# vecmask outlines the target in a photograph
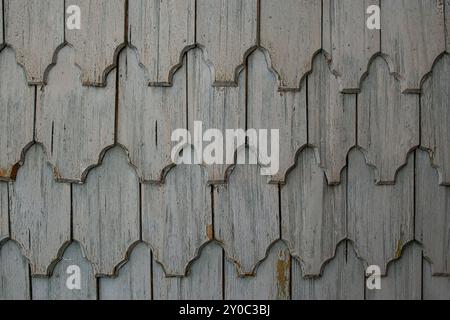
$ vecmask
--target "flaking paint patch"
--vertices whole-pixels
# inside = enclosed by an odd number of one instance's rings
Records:
[[[289,298],[288,295],[289,278],[290,262],[289,254],[287,254],[285,250],[280,250],[279,253],[279,258],[277,262],[277,269],[278,297],[281,298]]]
[[[206,230],[207,236],[209,240],[213,240],[214,238],[214,234],[213,227],[210,223],[210,225],[207,225]]]

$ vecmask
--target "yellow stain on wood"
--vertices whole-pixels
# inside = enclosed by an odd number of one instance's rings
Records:
[[[207,225],[206,230],[207,236],[209,240],[213,240],[214,238],[214,234],[213,227],[210,223],[210,225]]]
[[[279,299],[280,298],[289,298],[289,281],[290,261],[290,257],[288,253],[284,250],[280,250],[279,254],[279,258],[277,262],[277,268],[276,266],[277,272],[278,294]]]
[[[397,242],[396,252],[395,255],[395,259],[399,259],[401,257],[403,248],[403,242],[400,238]]]

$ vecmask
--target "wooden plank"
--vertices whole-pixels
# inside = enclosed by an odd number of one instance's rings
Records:
[[[5,238],[6,240],[9,236],[9,197],[8,184],[4,182],[0,182],[0,244]]]
[[[134,0],[129,2],[128,14],[129,16],[128,39],[131,45],[137,49],[140,63],[145,67],[148,74],[147,81],[152,85],[159,85],[166,86],[172,84],[172,78],[177,69],[181,66],[184,52],[195,45],[195,0]]]
[[[198,251],[201,246],[212,239],[212,219],[211,188],[207,184],[207,175],[205,169],[198,165],[181,165],[173,168],[167,174],[164,184],[156,185],[142,185],[142,218],[143,240],[151,245],[155,259],[163,265],[167,274],[171,276],[184,276],[189,263],[198,256]]]
[[[17,62],[25,68],[27,79],[29,84],[43,84],[50,65],[54,62],[54,56],[58,48],[62,46],[64,42],[64,1],[56,0],[4,0],[4,7],[5,42],[13,48],[16,54]]]
[[[419,144],[419,94],[401,94],[400,83],[389,72],[388,64],[382,58],[378,57],[370,64],[368,77],[363,81],[361,92],[358,96],[358,145],[364,149],[367,162],[377,167],[376,181],[381,184],[394,184],[398,169],[404,165],[409,152]]]
[[[113,275],[117,266],[126,258],[128,249],[140,239],[140,188],[138,178],[134,170],[128,163],[128,159],[123,149],[117,147],[108,151],[103,158],[102,165],[92,170],[89,174],[84,185],[73,185],[73,236],[75,240],[79,241],[87,258],[93,265],[96,276],[108,276]]]
[[[421,124],[422,134],[421,145],[431,151],[433,166],[438,168],[440,176],[439,181],[440,184],[450,186],[450,144],[448,143],[450,138],[450,129],[448,125],[450,122],[450,90],[448,90],[450,83],[450,55],[444,54],[433,68],[433,72],[423,85],[423,93],[421,96],[421,105],[422,111]]]
[[[34,100],[35,88],[27,85],[23,69],[16,63],[15,55],[12,49],[8,48],[4,48],[0,53],[0,151],[0,180],[9,180],[14,178],[17,165],[20,162],[23,149],[33,141],[34,105]]]
[[[87,170],[98,163],[103,150],[114,143],[115,103],[115,70],[110,75],[110,80],[106,88],[83,87],[80,81],[81,72],[76,65],[73,49],[65,47],[59,52],[57,65],[49,72],[48,84],[38,89],[36,112],[36,139],[44,145],[49,157],[49,161],[57,168],[57,178],[66,181],[74,181],[78,182],[84,180],[87,174]]]
[[[151,280],[152,276],[151,263],[151,253],[150,248],[146,245],[140,242],[132,251],[128,261],[119,269],[117,278],[99,278],[99,296],[101,300],[149,300],[152,298],[151,293]]]
[[[0,19],[0,50],[4,45],[4,38],[5,40],[4,31],[4,23],[3,18],[4,14],[3,7],[3,1],[1,1],[0,6],[0,14],[1,12]]]
[[[434,275],[440,275],[445,274],[450,276],[450,187],[446,186],[439,186],[438,181],[438,172],[430,165],[430,159],[427,152],[418,150],[416,153],[416,212],[415,226],[416,240],[422,243],[424,248],[424,256],[428,258],[433,263],[432,267]]]
[[[235,262],[238,268],[239,274],[252,275],[257,264],[265,258],[270,245],[280,238],[279,229],[280,223],[278,207],[278,185],[267,184],[266,177],[260,175],[260,167],[256,165],[237,165],[230,173],[227,185],[220,185],[214,188],[214,223],[216,239],[222,243],[229,259]]]
[[[187,55],[188,75],[188,128],[194,140],[194,122],[199,121],[203,122],[203,130],[214,129],[220,129],[224,134],[227,129],[245,129],[245,72],[241,72],[239,76],[239,87],[213,87],[213,75],[205,60],[204,55],[198,48],[197,50],[189,51]],[[225,180],[225,172],[228,166],[226,165],[215,164],[207,166],[209,183],[223,183]],[[202,136],[198,134],[198,139],[197,143],[202,144]],[[224,158],[221,163],[226,163]]]
[[[73,0],[66,5],[77,5],[81,11],[81,30],[75,29],[71,30],[66,27],[65,34],[66,40],[75,50],[75,61],[82,71],[81,80],[84,85],[88,85],[99,86],[106,85],[107,75],[111,69],[115,67],[117,62],[117,55],[120,50],[125,44],[125,0]],[[66,19],[70,15],[66,13]]]
[[[370,29],[366,26],[368,15],[366,14],[367,8],[371,5],[380,5],[380,0],[324,0],[323,5],[323,49],[329,54],[331,61],[331,68],[333,72],[338,75],[339,87],[341,91],[354,93],[359,91],[360,80],[366,71],[370,60],[373,55],[380,51],[380,31],[375,29]]]
[[[80,246],[76,243],[72,243],[66,250],[62,258],[55,267],[50,278],[32,278],[32,285],[33,300],[95,300],[97,295],[96,281],[91,264],[83,257]],[[70,280],[70,276],[79,276],[80,282],[80,289],[69,289],[67,282],[74,284]],[[79,269],[71,270],[75,267]]]
[[[313,71],[308,77],[308,104],[309,144],[316,148],[320,161],[320,165],[325,171],[329,184],[339,184],[341,180],[341,172],[346,165],[346,159],[348,151],[356,144],[356,96],[352,94],[341,94],[339,91],[339,85],[337,79],[331,72],[325,57],[323,54],[318,54],[313,61]]]
[[[321,49],[322,28],[321,23],[321,15],[322,5],[321,1],[299,0],[284,0],[281,2],[270,0],[261,0],[261,29],[260,34],[262,47],[266,48],[270,54],[273,68],[278,72],[281,83],[280,86],[286,89],[297,89],[300,85],[300,81],[306,73],[310,71],[313,65],[311,65],[314,54]]]
[[[155,261],[153,265],[153,291],[155,300],[222,300],[223,264],[223,249],[216,243],[212,242],[202,249],[201,255],[198,260],[193,262],[186,277],[166,277],[163,269],[161,265]]]
[[[301,263],[297,259],[293,259],[292,272],[292,299],[297,300],[363,300],[365,283],[364,278],[364,268],[362,262],[358,259],[354,250],[350,242],[343,241],[337,248],[335,257],[325,265],[321,276],[313,278],[305,278],[302,269]]]
[[[53,178],[53,171],[51,166],[47,163],[42,146],[35,143],[27,152],[24,164],[19,169],[15,183],[11,184],[10,199],[11,206],[10,210],[11,238],[19,243],[23,248],[24,254],[30,262],[32,275],[47,275],[51,269],[51,265],[62,255],[61,249],[70,241],[70,215],[71,209],[70,202],[70,185],[55,182]]]
[[[450,50],[450,0],[445,0],[444,6],[445,10],[446,31],[446,36],[447,52],[449,52]]]
[[[328,186],[324,172],[317,164],[313,149],[307,148],[301,152],[297,160],[297,166],[289,175],[286,185],[281,188],[281,205],[282,237],[289,246],[291,254],[301,260],[305,276],[315,276],[320,275],[323,264],[334,256],[337,244],[346,238],[346,193],[347,185],[345,181],[346,172],[343,181],[340,185]]]
[[[250,55],[248,62],[248,87],[247,91],[248,111],[248,128],[269,130],[268,136],[270,144],[270,140],[273,134],[270,130],[275,129],[279,130],[279,160],[280,164],[278,173],[271,177],[272,182],[285,182],[287,172],[295,163],[295,158],[298,151],[307,144],[307,122],[306,99],[306,86],[303,84],[300,92],[278,92],[278,82],[275,74],[271,71],[265,56],[260,49]],[[274,150],[271,144],[270,153],[274,155]]]
[[[382,53],[386,55],[391,64],[391,70],[402,76],[401,90],[416,92],[420,91],[421,83],[422,78],[430,71],[435,60],[446,49],[445,32],[444,5],[443,0],[402,0],[398,1],[386,0],[381,0],[381,33]]]
[[[424,259],[423,268],[423,300],[450,300],[450,277],[446,277],[432,276],[432,267],[431,263]]]
[[[257,0],[197,0],[197,41],[200,46],[204,50],[208,60],[214,69],[214,84],[217,86],[225,86],[236,85],[238,82],[238,74],[245,64],[245,58],[257,45],[258,14],[257,5]]]
[[[404,249],[401,258],[389,265],[387,276],[381,278],[381,290],[370,290],[366,288],[366,300],[420,300],[422,293],[422,252],[420,248],[417,244],[411,244]]]
[[[131,161],[136,166],[142,181],[161,181],[164,172],[173,165],[171,154],[173,143],[170,138],[175,129],[187,127],[186,118],[187,99],[186,78],[186,65],[182,66],[174,76],[173,81],[173,86],[169,88],[161,87],[148,87],[145,72],[139,65],[136,53],[133,49],[127,48],[119,56],[119,79],[118,142],[127,148]]]
[[[386,266],[390,261],[400,258],[403,246],[414,239],[414,157],[411,155],[407,164],[399,173],[395,185],[378,185],[374,184],[375,179],[374,169],[366,164],[363,153],[355,149],[349,153],[347,208],[348,239],[353,241],[359,257],[364,258],[365,266],[378,265],[384,275],[386,271]]]
[[[30,290],[29,269],[28,264],[25,258],[22,254],[18,244],[13,241],[9,241],[0,246],[0,300],[30,300]]]
[[[238,275],[236,265],[232,262],[228,260],[225,261],[225,300],[290,300],[290,273],[291,259],[289,251],[283,242],[277,242],[270,250],[267,257],[259,266],[255,275],[242,277]]]

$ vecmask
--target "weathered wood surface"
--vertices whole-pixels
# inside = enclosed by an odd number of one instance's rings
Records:
[[[172,83],[174,73],[178,68],[182,62],[182,56],[185,51],[195,45],[195,0],[135,0],[129,1],[128,14],[129,15],[128,40],[132,46],[136,48],[138,53],[140,63],[146,68],[148,75],[145,80],[152,85],[159,85],[166,86]]]
[[[4,1],[0,2],[0,11],[2,14],[0,16],[0,50],[4,45],[4,28],[3,15],[4,17],[3,10],[3,2]]]
[[[9,237],[9,197],[8,184],[5,182],[0,182],[0,243],[5,239]]]
[[[441,184],[450,186],[450,130],[449,126],[450,120],[450,54],[444,54],[433,68],[433,72],[423,85],[423,93],[421,96],[421,131],[422,135],[421,140],[421,145],[431,151],[433,165],[437,167],[440,175],[439,182]]]
[[[28,264],[26,260],[23,256],[19,245],[13,241],[9,241],[0,246],[0,300],[30,300],[30,277]]]
[[[357,133],[358,145],[364,149],[367,161],[376,167],[377,174],[376,179],[379,184],[393,184],[396,179],[396,174],[400,167],[404,165],[409,152],[419,144],[419,94],[402,94],[399,81],[389,73],[388,65],[383,58],[378,57],[370,64],[368,77],[363,81],[361,92],[358,96],[358,114]]]
[[[19,243],[23,248],[24,254],[30,261],[32,275],[47,275],[51,266],[60,256],[60,251],[70,240],[70,218],[71,210],[70,185],[54,182],[52,167],[47,163],[42,146],[35,144],[27,151],[24,164],[19,169],[16,181],[10,185],[10,210],[11,238]]]
[[[436,169],[432,168],[428,153],[419,149],[416,153],[416,211],[415,226],[416,239],[423,244],[424,256],[432,261],[433,274],[445,274],[450,276],[450,187],[446,186],[439,186],[438,181],[438,174]]]
[[[381,290],[370,290],[366,288],[366,300],[420,300],[422,293],[422,252],[420,248],[417,244],[414,243],[405,247],[402,253],[402,257],[397,261],[395,261],[389,265],[387,272],[387,276],[381,278]]]
[[[73,239],[79,241],[87,258],[94,266],[95,275],[113,275],[116,267],[125,259],[130,246],[140,239],[140,185],[135,171],[128,163],[128,158],[123,149],[116,147],[107,152],[103,158],[102,165],[92,170],[89,174],[84,185],[73,185]]]
[[[75,48],[75,60],[82,70],[81,80],[84,85],[92,85],[97,86],[104,85],[106,81],[106,76],[111,69],[116,65],[116,56],[122,46],[123,48],[125,41],[125,0],[73,0],[67,4],[76,5],[81,9],[81,30],[75,29],[71,30],[66,27],[65,33],[66,41]]]
[[[285,0],[281,1],[265,0],[261,0],[261,24],[260,28],[261,46],[268,50],[271,58],[273,68],[278,72],[280,79],[282,88],[289,89],[295,89],[299,88],[301,80],[307,72],[311,71],[311,64],[314,54],[321,49],[321,32],[322,34],[321,17],[322,4],[320,1],[300,0]]]
[[[401,90],[415,92],[420,91],[421,81],[424,76],[430,71],[435,60],[446,48],[445,33],[444,5],[443,0],[402,0],[398,1],[386,0],[381,0],[381,41],[382,45],[381,50],[387,57],[392,64],[394,71],[401,76],[402,81]]]
[[[27,86],[24,70],[16,62],[13,50],[9,48],[4,48],[0,53],[0,151],[0,180],[9,180],[14,178],[16,169],[16,165],[20,162],[23,149],[33,141],[34,101],[35,88]]]
[[[446,30],[446,38],[447,52],[449,52],[450,50],[450,0],[445,0],[445,6],[444,4],[445,12]]]
[[[423,267],[423,280],[422,284],[423,288],[423,300],[450,300],[450,277],[444,277],[432,276],[432,265],[428,261],[424,260]]]
[[[114,143],[115,103],[115,69],[110,75],[108,84],[106,88],[83,87],[80,81],[81,72],[75,62],[74,50],[67,46],[59,52],[57,64],[50,70],[47,85],[38,89],[36,109],[36,140],[44,145],[50,161],[57,169],[57,178],[67,181],[84,181],[88,169],[97,164],[103,150]]]
[[[290,279],[291,259],[289,251],[283,242],[276,242],[270,250],[268,256],[258,267],[255,276],[247,276],[243,277],[238,275],[236,271],[236,267],[234,263],[228,260],[225,261],[225,300],[290,300]]]
[[[91,264],[82,256],[82,251],[78,243],[73,243],[66,249],[62,258],[55,267],[50,278],[46,278],[36,277],[32,279],[32,290],[33,300],[95,300],[97,296],[96,280],[94,274]],[[71,275],[75,276],[79,275],[80,279],[80,288],[70,290],[66,283],[74,284],[70,279]],[[79,273],[75,274],[71,267],[79,267]]]
[[[241,129],[245,128],[245,72],[241,72],[239,76],[239,87],[217,87],[213,86],[213,75],[205,60],[204,55],[201,50],[196,49],[188,52],[187,57],[188,73],[188,128],[192,135],[193,143],[195,143],[194,126],[196,121],[202,121],[204,132],[209,129],[220,129],[224,136],[226,130],[231,129]],[[225,172],[229,165],[214,164],[207,166],[208,174],[208,181],[211,183],[223,183],[225,180]],[[198,135],[198,144],[202,145],[202,136]],[[225,156],[218,160],[222,163],[226,161]],[[224,150],[224,155],[226,154],[226,150]]]
[[[244,65],[245,61],[245,57],[257,44],[258,15],[257,0],[197,0],[197,42],[204,49],[207,59],[210,63],[214,71],[214,84],[218,86],[229,86],[237,83],[238,79],[238,73]]]
[[[150,249],[147,245],[140,243],[133,249],[127,262],[118,271],[117,277],[113,278],[108,278],[104,277],[99,279],[99,298],[102,300],[149,300],[152,298],[151,293],[152,282],[151,284],[152,275],[151,262],[152,258]]]
[[[260,175],[260,165],[236,165],[230,173],[227,185],[220,185],[214,188],[214,215],[215,238],[222,243],[228,258],[235,262],[239,273],[247,275],[253,274],[256,265],[265,258],[269,246],[280,237],[279,230],[280,222],[278,206],[278,186],[267,184],[267,178]]]
[[[53,58],[57,50],[64,42],[64,1],[58,0],[4,0],[4,11],[5,39],[6,43],[14,48],[16,54],[17,62],[25,67],[27,79],[29,84],[41,84],[45,81],[46,75],[50,65],[54,62]]]
[[[142,225],[143,239],[151,246],[155,259],[164,265],[166,274],[172,276],[184,276],[188,265],[193,259],[197,257],[199,248],[213,238],[211,188],[207,183],[207,177],[206,170],[199,165],[180,165],[171,169],[167,174],[163,185],[142,185]]]
[[[325,57],[323,54],[318,54],[313,61],[313,71],[308,77],[308,116],[309,144],[316,148],[320,161],[320,165],[325,171],[329,184],[338,184],[341,180],[341,172],[346,164],[347,153],[356,144],[356,95],[352,94],[340,94],[338,86],[338,82],[336,78],[331,72]]]
[[[287,184],[281,188],[281,205],[282,237],[288,244],[292,255],[300,259],[305,276],[315,276],[320,275],[323,264],[334,256],[337,244],[346,238],[346,174],[344,171],[343,182],[338,186],[328,186],[324,171],[318,166],[313,149],[307,148],[300,153],[295,169],[289,174]]]
[[[414,239],[414,155],[409,156],[407,165],[399,172],[396,185],[375,185],[374,169],[366,164],[363,154],[355,149],[350,152],[349,157],[347,199],[348,207],[347,218],[348,238],[354,242],[358,256],[364,259],[365,266],[377,265],[381,268],[382,274],[385,274],[386,266],[390,261],[400,258],[403,246]]]
[[[381,0],[325,0],[323,3],[323,48],[330,56],[331,60],[331,68],[334,73],[338,75],[339,87],[341,91],[354,93],[359,91],[360,79],[367,70],[367,67],[372,56],[380,51],[380,31],[375,29],[371,30],[366,26],[368,15],[366,14],[367,8],[371,5],[379,5]]]
[[[186,277],[166,277],[163,269],[161,265],[155,261],[153,264],[153,284],[154,300],[161,300],[222,300],[223,274],[223,249],[216,243],[212,242],[202,249],[200,257],[189,266],[189,271]]]
[[[279,171],[270,178],[274,182],[284,182],[286,178],[286,173],[295,163],[295,158],[298,151],[307,144],[307,122],[306,99],[306,86],[303,84],[300,92],[279,92],[277,78],[270,68],[264,54],[261,50],[257,50],[249,56],[247,97],[248,105],[248,128],[268,130],[268,153],[273,155],[275,151],[271,141],[273,137],[272,129],[279,130]]]
[[[171,152],[174,145],[171,140],[172,133],[175,129],[187,127],[186,120],[187,91],[186,84],[186,65],[182,66],[174,76],[172,87],[148,87],[145,72],[139,65],[135,51],[127,47],[119,56],[119,78],[118,143],[127,148],[132,163],[137,167],[141,180],[146,181],[161,181],[164,171],[173,165],[171,157]]]
[[[357,257],[352,245],[345,241],[338,245],[335,256],[324,266],[320,277],[310,278],[306,278],[299,261],[294,258],[292,268],[292,299],[297,300],[363,300],[365,283],[364,278],[364,268],[362,263]]]

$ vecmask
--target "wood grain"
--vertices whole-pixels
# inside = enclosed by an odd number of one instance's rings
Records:
[[[124,46],[125,40],[125,0],[71,0],[69,5],[77,5],[81,11],[81,30],[71,30],[66,27],[65,34],[66,41],[75,49],[75,60],[82,70],[81,80],[84,85],[88,85],[99,86],[106,85],[106,77],[109,72],[116,64],[116,59],[118,51]]]
[[[0,53],[0,151],[0,180],[10,180],[15,178],[17,166],[21,159],[23,149],[33,141],[34,103],[35,88],[27,85],[23,69],[16,64],[15,57],[13,50],[9,48],[4,48]]]
[[[53,178],[53,169],[46,161],[43,149],[40,145],[34,144],[27,152],[24,164],[19,169],[15,183],[11,184],[10,195],[11,206],[10,210],[11,238],[19,243],[22,247],[25,255],[30,262],[32,275],[46,275],[50,272],[51,266],[61,255],[61,251],[70,240],[70,216],[71,210],[70,203],[70,185],[55,182]]]
[[[204,50],[208,60],[214,69],[214,75],[213,77],[215,86],[228,86],[237,84],[238,80],[238,74],[245,62],[245,56],[255,48],[257,44],[257,0],[197,0],[197,42]]]
[[[73,239],[79,241],[88,260],[92,262],[96,276],[104,275],[109,276],[115,274],[115,269],[126,257],[128,249],[140,239],[140,201],[139,197],[140,189],[138,178],[134,170],[128,163],[128,159],[123,149],[116,147],[105,154],[102,165],[92,170],[89,174],[84,185],[73,185]]]
[[[6,240],[9,236],[9,197],[8,184],[4,182],[0,182],[0,244],[5,238]]]
[[[400,258],[403,246],[414,239],[414,156],[410,156],[407,165],[399,172],[396,185],[375,185],[374,169],[366,164],[363,154],[356,149],[349,152],[348,184],[347,188],[348,206],[347,218],[348,238],[354,242],[358,256],[364,259],[365,266],[376,265],[381,268],[382,274],[386,274],[386,266],[390,261]]]
[[[19,247],[14,241],[9,241],[0,246],[0,300],[30,300],[30,278],[28,264],[26,260],[23,256]]]
[[[280,87],[287,89],[295,89],[299,88],[301,80],[307,72],[311,70],[311,64],[314,54],[321,49],[321,35],[322,31],[321,20],[321,13],[322,5],[320,1],[300,0],[284,0],[280,2],[269,0],[261,0],[261,28],[260,32],[261,42],[261,46],[265,48],[269,51],[271,57],[272,65],[279,75],[281,83]]]
[[[358,145],[364,149],[367,161],[376,167],[377,171],[376,181],[380,184],[394,184],[397,171],[405,164],[408,153],[419,144],[419,94],[402,94],[399,82],[389,72],[388,64],[380,56],[370,64],[368,77],[363,82],[361,92],[358,96],[358,127],[357,131]]]
[[[323,170],[317,164],[313,149],[307,148],[299,154],[296,167],[289,175],[286,186],[281,188],[281,202],[282,238],[287,242],[292,255],[300,259],[305,276],[315,276],[320,275],[323,264],[334,256],[337,244],[346,238],[346,192],[347,186],[345,180],[346,172],[343,176],[343,182],[338,186],[328,186]]]
[[[128,39],[131,45],[137,49],[140,63],[145,67],[148,73],[147,81],[152,85],[156,85],[165,86],[173,84],[172,78],[177,69],[181,66],[182,60],[182,55],[195,44],[195,0],[134,0],[129,2],[128,14],[129,16]]]
[[[450,300],[450,277],[444,277],[432,276],[432,265],[428,261],[424,260],[423,267],[423,300]]]
[[[88,169],[97,164],[103,150],[114,143],[115,103],[115,70],[110,75],[110,80],[106,88],[83,87],[80,81],[81,72],[75,64],[74,50],[67,46],[59,52],[57,65],[50,71],[47,85],[39,88],[37,96],[36,115],[36,140],[44,145],[50,161],[57,169],[57,178],[62,180],[79,182],[85,179]]]
[[[54,63],[54,56],[57,50],[64,42],[64,1],[56,0],[4,0],[4,9],[5,41],[9,45],[15,50],[17,62],[25,67],[27,80],[29,84],[43,84],[46,78],[46,74],[50,65]]]
[[[423,85],[423,93],[421,97],[421,145],[431,152],[433,165],[438,168],[440,176],[439,181],[440,184],[450,186],[450,129],[448,125],[450,122],[450,90],[447,89],[450,87],[450,54],[444,54],[433,68],[433,72]]]

